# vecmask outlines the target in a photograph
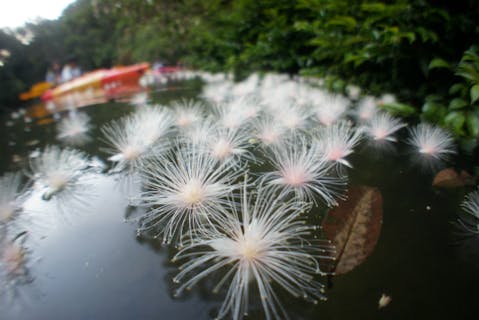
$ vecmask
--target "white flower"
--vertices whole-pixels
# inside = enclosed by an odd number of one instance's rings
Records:
[[[290,131],[305,130],[307,129],[309,124],[308,120],[310,116],[310,112],[304,108],[294,105],[286,105],[281,107],[274,111],[271,111],[271,113],[282,126]]]
[[[361,88],[355,85],[349,85],[346,87],[346,91],[347,93],[349,98],[355,100],[357,100],[359,97],[361,92]]]
[[[383,106],[381,105],[396,103],[396,97],[392,94],[388,93],[384,93],[378,100],[378,105],[379,105]]]
[[[453,136],[443,129],[424,123],[422,123],[409,130],[410,135],[408,142],[418,154],[422,160],[430,163],[432,161],[442,161],[447,160],[448,156],[455,153]]]
[[[38,157],[33,159],[30,164],[36,186],[43,192],[43,198],[47,200],[56,195],[60,196],[65,195],[77,189],[81,183],[79,179],[84,173],[90,171],[88,157],[80,151],[66,148],[62,149],[56,146],[48,146]]]
[[[193,145],[182,146],[177,146],[176,150],[155,158],[146,166],[142,172],[145,182],[146,191],[140,194],[138,200],[141,204],[149,207],[147,214],[142,219],[142,225],[140,230],[153,230],[156,236],[162,236],[165,243],[170,243],[180,239],[184,232],[190,233],[212,225],[216,222],[222,220],[226,209],[235,204],[229,198],[236,187],[235,181],[242,170],[234,170],[229,162],[221,162],[205,153],[199,151],[197,146]]]
[[[276,171],[266,173],[263,177],[267,187],[283,190],[289,192],[293,192],[298,199],[310,201],[317,203],[318,197],[329,206],[333,206],[337,205],[336,198],[340,196],[342,190],[346,185],[346,177],[334,170],[335,164],[328,160],[321,152],[320,142],[315,140],[309,147],[305,137],[296,135],[280,147],[272,148],[272,163]]]
[[[328,126],[339,120],[343,115],[347,109],[349,102],[345,97],[337,95],[324,94],[320,100],[315,102],[314,111],[316,117],[322,125]]]
[[[215,112],[216,116],[219,126],[229,129],[243,129],[248,125],[248,121],[256,117],[259,112],[259,109],[256,101],[249,97],[243,97],[232,100],[225,104],[215,105]]]
[[[202,96],[207,100],[214,103],[223,103],[231,98],[231,92],[233,84],[229,81],[225,81],[224,75],[218,75],[210,79],[216,82],[205,85],[203,89]],[[217,77],[218,79],[214,78]]]
[[[218,127],[215,123],[212,118],[209,117],[201,121],[196,122],[190,126],[181,131],[180,132],[180,138],[186,142],[186,143],[190,143],[196,145],[206,145],[211,142],[216,133]]]
[[[248,312],[249,298],[252,289],[259,292],[266,319],[277,318],[288,318],[278,296],[277,288],[273,287],[273,283],[296,298],[303,298],[315,302],[319,299],[325,299],[322,285],[314,279],[316,274],[322,274],[317,259],[320,253],[327,255],[325,251],[332,248],[323,245],[313,246],[309,239],[316,229],[299,216],[310,208],[309,204],[291,199],[287,200],[259,187],[257,191],[256,199],[246,192],[246,182],[245,182],[240,211],[234,210],[227,220],[220,226],[199,238],[189,240],[174,259],[189,259],[180,268],[179,274],[174,278],[175,283],[186,280],[175,293],[180,295],[185,288],[189,288],[205,277],[221,269],[228,270],[213,290],[218,292],[223,286],[227,287],[226,295],[216,318],[222,318],[230,314],[233,320],[242,319]]]
[[[359,101],[357,109],[355,113],[355,114],[357,118],[360,122],[365,122],[370,120],[379,110],[377,106],[376,100],[374,97],[370,96],[366,96]]]
[[[57,126],[57,138],[69,144],[76,145],[82,145],[88,142],[91,138],[88,134],[91,127],[90,122],[90,117],[85,113],[79,113],[75,112],[73,113],[69,113],[68,117],[63,118]]]
[[[367,135],[376,142],[384,142],[386,141],[395,142],[397,141],[393,134],[400,129],[408,125],[403,123],[398,119],[393,117],[386,113],[377,113],[373,115],[364,127],[364,130]]]
[[[267,146],[271,146],[278,145],[284,140],[285,134],[287,130],[281,123],[271,116],[265,115],[255,120],[252,125],[253,127],[254,137],[260,141],[262,145]]]
[[[253,73],[246,79],[245,80],[234,85],[232,89],[233,95],[237,97],[241,97],[252,94],[257,90],[259,83],[259,75],[254,73]]]
[[[188,128],[197,123],[203,119],[204,106],[202,103],[192,100],[186,100],[182,100],[173,102],[172,105],[175,121],[176,126],[181,129],[184,130]]]
[[[474,216],[479,219],[479,190],[478,190],[468,193],[461,205],[465,212],[466,212]]]
[[[318,144],[322,154],[326,157],[327,160],[350,167],[352,167],[350,163],[346,159],[347,156],[354,152],[354,149],[361,139],[362,131],[353,128],[351,123],[346,121],[340,121],[330,126],[321,128],[318,133]]]
[[[253,154],[248,149],[250,146],[250,136],[246,131],[239,129],[233,129],[217,128],[214,133],[211,140],[208,143],[206,152],[210,153],[212,157],[221,162],[232,161],[236,166],[246,160],[254,162],[256,160]]]
[[[147,107],[138,108],[138,111],[132,115],[124,117],[117,121],[114,121],[102,127],[104,138],[110,146],[106,151],[113,155],[107,159],[116,163],[114,171],[121,171],[125,169],[131,170],[135,170],[141,167],[144,161],[155,152],[164,152],[169,146],[168,138],[172,130],[173,120],[172,116],[164,108],[158,107]]]

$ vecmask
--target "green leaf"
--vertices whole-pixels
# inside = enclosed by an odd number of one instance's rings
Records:
[[[400,103],[392,103],[388,104],[385,104],[381,107],[383,108],[391,113],[396,115],[407,116],[412,115],[416,113],[416,109],[409,105]]]
[[[471,104],[478,100],[479,98],[479,84],[475,84],[477,85],[472,86],[470,90]]]
[[[453,132],[457,135],[461,135],[463,132],[463,128],[462,130],[466,118],[463,112],[451,112],[446,116],[445,121],[446,126],[453,130]]]
[[[443,100],[443,99],[442,95],[436,94],[431,94],[427,96],[426,96],[425,100],[428,102],[439,102]]]
[[[296,21],[293,26],[294,29],[300,31],[310,31],[312,28],[311,24],[305,21]]]
[[[465,152],[470,154],[470,153],[474,152],[474,150],[478,145],[478,139],[476,138],[463,138],[459,141],[460,143],[460,148],[465,151]],[[479,167],[476,167],[475,172],[476,170],[476,175],[479,168]],[[478,227],[479,229],[479,224]]]
[[[356,27],[357,23],[357,22],[353,17],[347,16],[337,16],[330,20],[326,23],[326,26],[341,26],[346,28],[347,29],[353,29]]]
[[[429,70],[439,68],[445,68],[450,69],[451,67],[450,63],[440,58],[434,58],[429,64],[428,68]]]
[[[343,80],[339,79],[337,80],[335,80],[332,84],[332,89],[336,92],[340,92],[344,89],[345,83]]]
[[[451,101],[449,105],[449,109],[453,110],[460,109],[464,108],[464,107],[468,106],[468,102],[461,98],[456,98],[452,100]]]
[[[371,12],[381,12],[385,10],[386,6],[384,3],[364,3],[362,4],[361,5],[361,9],[362,11]]]
[[[468,131],[471,136],[476,138],[479,137],[479,116],[476,114],[472,114],[474,115],[468,115],[468,117],[466,119],[466,124]]]
[[[402,35],[402,37],[407,38],[409,41],[409,43],[413,43],[415,41],[416,37],[415,33],[411,32],[404,32]]]
[[[444,105],[431,101],[426,101],[422,108],[422,110],[421,119],[440,124],[442,122],[445,115],[447,111],[446,107]]]
[[[449,90],[449,94],[454,95],[463,90],[464,88],[465,90],[465,85],[462,83],[457,83],[453,85],[452,85]]]

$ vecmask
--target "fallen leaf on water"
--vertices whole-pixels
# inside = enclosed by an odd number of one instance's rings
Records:
[[[453,188],[462,187],[468,185],[474,185],[474,178],[470,174],[463,170],[459,174],[454,168],[446,168],[437,173],[433,181],[432,185],[435,187],[449,188]]]
[[[393,299],[389,296],[383,293],[379,300],[378,307],[379,309],[382,308],[386,307],[392,300]]]
[[[352,186],[347,193],[347,200],[340,201],[338,207],[329,211],[322,225],[325,235],[336,246],[334,274],[343,274],[349,272],[359,265],[373,252],[379,237],[382,224],[382,196],[379,190],[375,188],[366,186]]]

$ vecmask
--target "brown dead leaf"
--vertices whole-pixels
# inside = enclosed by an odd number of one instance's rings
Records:
[[[462,187],[468,185],[474,185],[474,178],[470,174],[463,170],[460,174],[453,168],[447,168],[440,171],[435,177],[432,184],[434,187],[449,188],[453,188]]]
[[[336,247],[336,257],[335,274],[343,274],[349,272],[364,261],[374,250],[380,234],[382,223],[382,196],[379,190],[376,188],[365,186],[352,186],[349,190],[347,196],[347,200],[339,202],[339,206],[329,211],[322,225],[326,237],[333,242]]]

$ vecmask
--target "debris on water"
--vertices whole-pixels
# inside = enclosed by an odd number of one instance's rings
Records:
[[[30,159],[31,158],[35,158],[39,157],[41,153],[39,149],[38,148],[36,149],[29,154]]]
[[[378,307],[380,309],[385,307],[390,304],[390,303],[392,300],[393,299],[389,296],[383,293],[380,298],[379,300]]]
[[[32,140],[31,140],[26,143],[27,146],[35,146],[35,145],[39,144],[40,141],[36,139]]]
[[[22,161],[23,159],[20,155],[16,154],[15,153],[12,157],[12,161],[15,163],[18,163]]]

